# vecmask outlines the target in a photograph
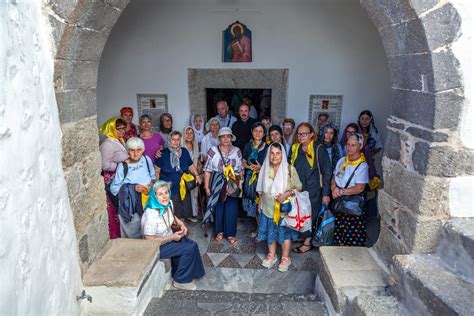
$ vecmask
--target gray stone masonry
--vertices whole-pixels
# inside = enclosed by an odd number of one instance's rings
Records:
[[[438,249],[438,254],[448,267],[452,271],[458,274],[466,280],[474,284],[474,219],[470,218],[453,218],[448,221],[443,228],[441,240]]]
[[[465,281],[446,269],[445,265],[439,257],[431,255],[401,255],[395,256],[394,265],[392,271],[393,288],[396,292],[397,296],[402,300],[410,314],[419,315],[473,315],[474,311],[474,284]]]

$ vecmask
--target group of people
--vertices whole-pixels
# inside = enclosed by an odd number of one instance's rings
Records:
[[[328,206],[336,197],[363,193],[367,190],[376,190],[380,184],[373,158],[383,147],[371,111],[362,111],[357,122],[348,124],[339,140],[337,127],[328,122],[327,114],[321,113],[316,129],[305,121],[297,126],[293,119],[285,118],[280,125],[273,125],[270,117],[264,116],[258,120],[250,116],[250,105],[244,102],[239,106],[237,118],[231,114],[226,101],[218,101],[216,105],[218,114],[205,123],[202,115],[194,114],[182,133],[173,129],[173,117],[167,112],[160,117],[159,133],[152,132],[152,118],[143,114],[139,119],[139,129],[132,123],[133,113],[132,108],[121,108],[120,118],[111,118],[100,127],[100,131],[107,137],[101,146],[103,175],[106,188],[110,238],[121,237],[155,239],[161,240],[161,258],[173,257],[173,273],[174,285],[179,288],[191,289],[196,287],[192,280],[205,275],[197,244],[186,237],[187,231],[186,222],[194,223],[202,216],[204,222],[213,221],[213,238],[218,243],[224,239],[237,248],[237,221],[240,208],[250,217],[255,218],[258,227],[252,236],[268,243],[268,254],[261,264],[268,269],[278,262],[277,245],[283,247],[278,269],[286,272],[291,264],[290,255],[292,242],[301,237],[303,244],[292,251],[303,254],[312,248],[311,239],[317,227],[318,214],[323,204]],[[286,215],[285,206],[296,191],[307,191],[310,197],[313,225],[312,230],[302,234],[279,224]],[[341,244],[355,244],[346,242],[342,236]]]

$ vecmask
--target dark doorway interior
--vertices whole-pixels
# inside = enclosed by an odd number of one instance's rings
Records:
[[[238,117],[238,109],[244,98],[246,97],[250,98],[252,104],[255,108],[257,113],[257,117],[260,118],[263,116],[271,116],[271,89],[228,89],[210,88],[206,88],[206,95],[207,117],[209,118],[217,115],[216,106],[215,106],[218,101],[225,100],[229,106],[229,110],[234,116]]]

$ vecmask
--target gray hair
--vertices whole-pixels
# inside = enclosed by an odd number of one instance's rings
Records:
[[[353,139],[357,141],[357,143],[361,146],[358,148],[362,148],[364,144],[364,136],[362,134],[358,133],[353,133],[355,134],[351,134],[347,139],[346,144],[348,140],[352,138]]]
[[[143,140],[137,137],[133,137],[129,139],[128,140],[126,143],[127,151],[131,149],[135,149],[133,150],[140,149],[145,149],[145,146]]]
[[[156,194],[156,192],[159,188],[166,187],[170,192],[171,186],[171,182],[167,182],[162,180],[158,180],[153,186],[154,191]]]

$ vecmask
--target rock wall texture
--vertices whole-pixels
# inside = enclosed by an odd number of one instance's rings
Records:
[[[82,289],[78,250],[70,205],[61,160],[61,132],[53,84],[54,63],[50,53],[51,40],[42,17],[41,7],[39,1],[1,1],[0,6],[0,93],[0,144],[2,151],[0,158],[0,252],[0,315],[77,315],[80,309],[75,297]]]

